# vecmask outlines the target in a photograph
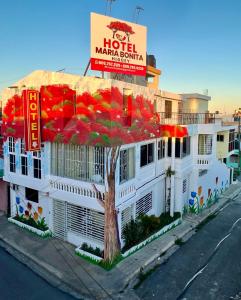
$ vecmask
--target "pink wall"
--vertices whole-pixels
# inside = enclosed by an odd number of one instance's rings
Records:
[[[0,180],[0,211],[2,211],[6,213],[7,213],[7,182]]]

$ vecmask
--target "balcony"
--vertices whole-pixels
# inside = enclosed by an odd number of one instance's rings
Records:
[[[163,124],[181,125],[198,124],[212,124],[216,123],[216,118],[214,113],[179,113],[171,112],[173,113],[165,112],[158,112],[160,119],[160,123]]]

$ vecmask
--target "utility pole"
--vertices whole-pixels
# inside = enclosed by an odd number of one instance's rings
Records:
[[[137,25],[139,17],[141,11],[145,11],[144,10],[142,7],[138,6],[136,6],[134,11],[133,18],[133,23],[134,21]]]
[[[241,128],[240,130],[241,124],[241,108],[237,109],[239,110],[235,110],[234,117],[237,121],[238,119],[238,154],[239,152],[238,157],[238,169],[240,173],[241,167],[241,149],[240,145],[241,141]]]

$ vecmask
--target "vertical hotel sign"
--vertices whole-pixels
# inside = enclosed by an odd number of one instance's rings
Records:
[[[40,132],[40,118],[39,97],[39,92],[35,90],[27,90],[23,91],[24,112],[25,124],[24,128],[25,142],[25,147],[26,151],[36,151],[40,150],[41,145]]]
[[[146,27],[137,24],[124,21],[101,15],[95,13],[91,13],[91,69],[107,72],[112,72],[133,75],[146,76]]]

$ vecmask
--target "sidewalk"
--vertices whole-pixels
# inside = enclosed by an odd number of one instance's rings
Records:
[[[141,270],[145,271],[151,268],[155,264],[160,264],[166,251],[172,249],[176,250],[175,240],[185,238],[193,233],[193,229],[210,215],[222,208],[229,201],[236,197],[241,191],[241,181],[236,184],[231,186],[222,196],[218,202],[198,215],[188,215],[184,217],[182,224],[152,242],[121,262],[112,271],[106,271],[98,266],[91,264],[74,254],[75,247],[65,242],[52,238],[43,239],[8,222],[6,217],[0,215],[0,245],[25,264],[53,285],[71,294],[80,299],[138,299],[133,290],[125,288],[130,287],[137,282],[137,278]]]

